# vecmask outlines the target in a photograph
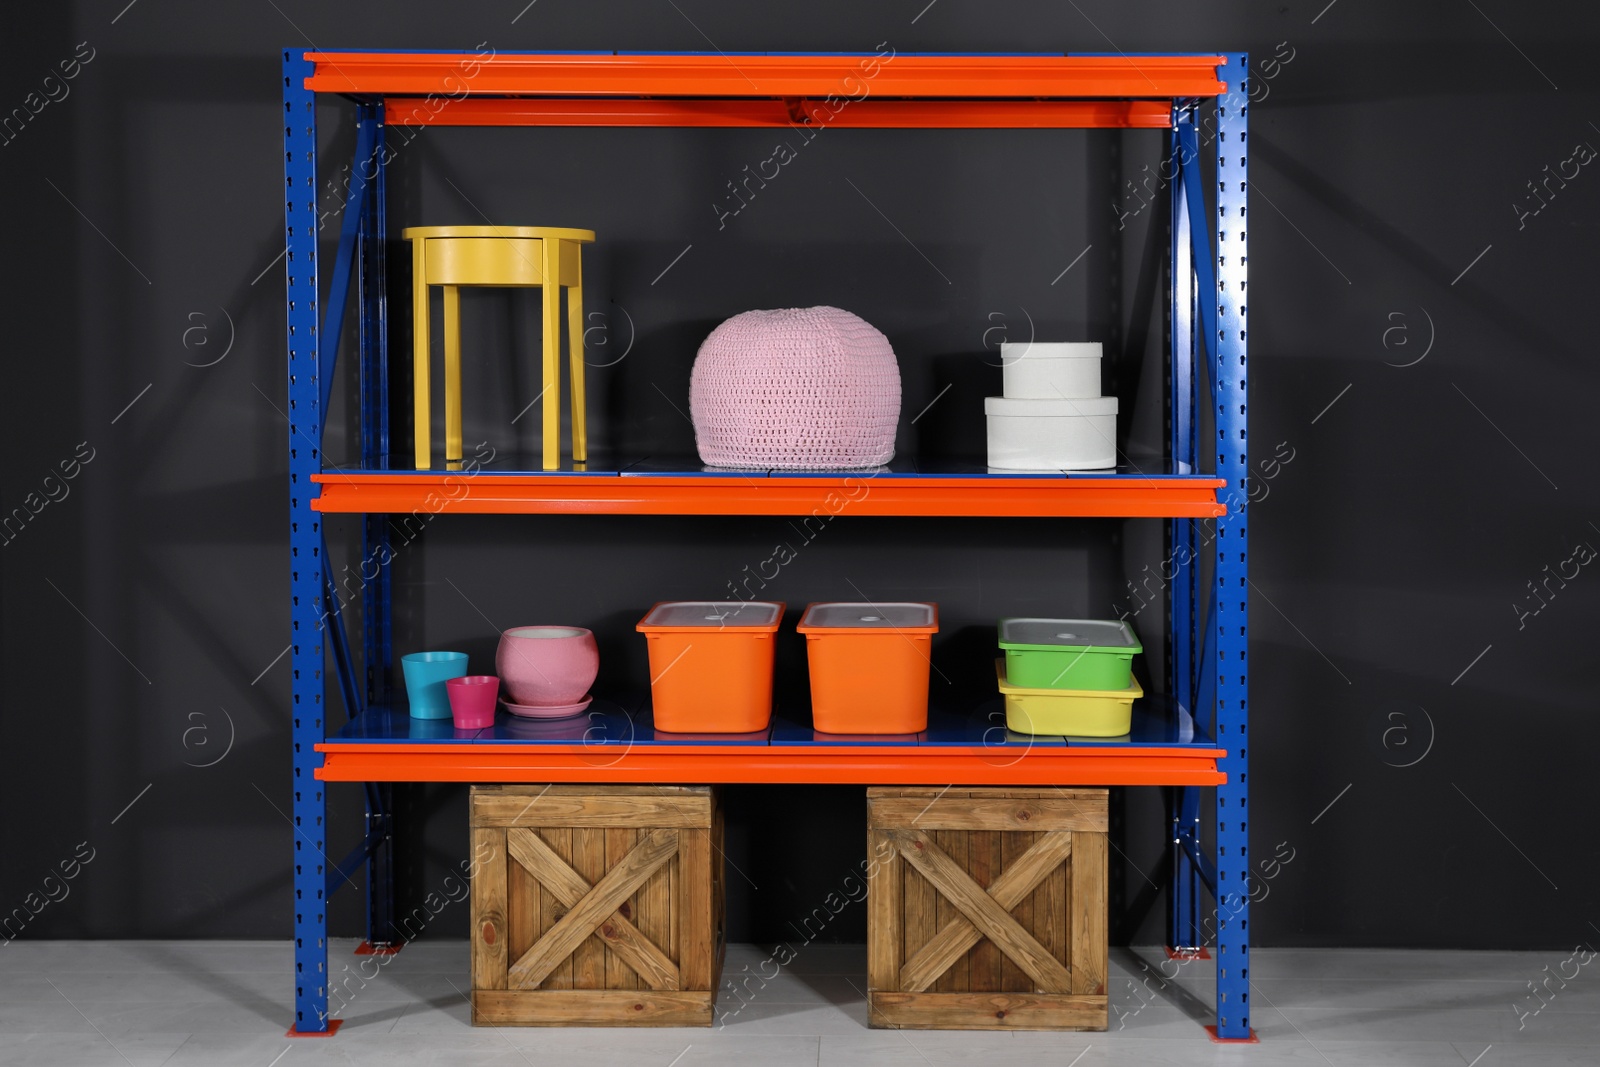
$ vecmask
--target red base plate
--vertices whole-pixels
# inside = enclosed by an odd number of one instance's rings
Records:
[[[291,1038],[324,1038],[333,1036],[342,1025],[343,1019],[330,1019],[328,1025],[328,1030],[320,1032],[303,1032],[291,1027],[284,1036]]]
[[[1204,947],[1185,949],[1176,949],[1167,946],[1165,950],[1168,960],[1186,960],[1211,959],[1209,951]]]
[[[390,956],[399,953],[404,946],[404,942],[375,945],[369,941],[364,941],[354,949],[354,955],[363,956]]]
[[[1246,1038],[1222,1038],[1217,1035],[1217,1026],[1209,1025],[1205,1027],[1213,1043],[1222,1044],[1255,1044],[1260,1043],[1259,1038],[1254,1030],[1250,1030],[1250,1036]]]

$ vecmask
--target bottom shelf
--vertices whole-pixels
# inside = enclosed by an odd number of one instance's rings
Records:
[[[458,731],[449,720],[411,719],[402,708],[372,707],[316,748],[325,758],[316,778],[327,781],[589,782],[976,785],[1218,785],[1226,780],[1217,763],[1226,753],[1197,729],[1186,710],[1158,694],[1135,703],[1131,733],[1113,738],[1030,736],[1008,732],[998,696],[967,712],[934,708],[926,731],[912,735],[835,735],[820,733],[778,711],[770,728],[751,734],[676,734],[655,730],[647,699],[595,700],[584,714],[561,720],[524,720],[502,713],[492,728]]]

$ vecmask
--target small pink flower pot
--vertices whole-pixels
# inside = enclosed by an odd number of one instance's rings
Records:
[[[469,675],[450,679],[445,684],[454,724],[457,729],[480,729],[494,726],[500,679],[493,675]]]
[[[593,633],[586,628],[566,626],[524,626],[507,630],[502,634],[496,654],[496,668],[504,685],[507,702],[528,707],[563,707],[577,704],[586,698],[598,672],[598,650]]]

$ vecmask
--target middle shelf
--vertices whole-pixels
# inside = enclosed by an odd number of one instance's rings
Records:
[[[670,734],[654,730],[648,698],[596,699],[586,713],[562,720],[522,720],[501,715],[492,728],[459,731],[449,720],[411,719],[404,710],[372,706],[316,748],[326,761],[316,776],[323,781],[578,781],[844,784],[1107,785],[1217,785],[1226,780],[1217,763],[1227,753],[1197,728],[1189,712],[1162,694],[1136,700],[1129,734],[1112,738],[1029,736],[1008,732],[1000,700],[988,700],[967,712],[934,707],[926,731],[908,735],[824,735],[776,710],[771,727],[748,735]]]

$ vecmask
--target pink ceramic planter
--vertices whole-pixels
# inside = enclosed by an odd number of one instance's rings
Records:
[[[598,652],[593,633],[586,628],[559,626],[527,626],[509,629],[502,634],[496,654],[496,666],[508,704],[550,708],[576,705],[585,699],[598,673]]]
[[[445,685],[455,727],[459,729],[482,729],[494,726],[500,679],[492,675],[468,675],[447,680]]]

